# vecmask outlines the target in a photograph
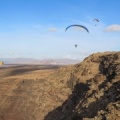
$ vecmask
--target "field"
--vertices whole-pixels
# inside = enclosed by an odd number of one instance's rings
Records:
[[[9,65],[1,67],[0,68],[0,74],[1,72],[0,77],[2,79],[7,79],[5,80],[13,78],[11,79],[19,79],[20,77],[20,81],[22,79],[35,79],[39,78],[37,79],[43,78],[47,76],[53,72],[54,70],[55,69],[59,67],[58,65],[14,65],[10,66]]]
[[[37,119],[41,120],[43,119],[43,115],[41,115],[41,113],[42,111],[44,114],[44,110],[42,110],[44,107],[44,100],[45,98],[43,97],[42,99],[43,94],[45,94],[46,89],[42,86],[45,86],[49,83],[47,82],[46,81],[47,77],[53,73],[60,66],[54,65],[17,65],[8,66],[10,65],[2,67],[0,67],[0,120],[32,120]],[[49,89],[49,87],[46,88]]]

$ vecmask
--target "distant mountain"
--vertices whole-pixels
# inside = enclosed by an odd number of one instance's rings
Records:
[[[40,59],[28,58],[0,58],[0,60],[4,62],[6,64],[53,64],[53,65],[57,64],[61,65],[74,64],[82,62],[80,60],[68,59],[42,59],[38,60]]]

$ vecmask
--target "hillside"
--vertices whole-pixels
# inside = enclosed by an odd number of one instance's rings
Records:
[[[57,76],[63,76],[71,71],[70,75],[70,79],[69,79],[65,82],[67,83],[69,88],[71,88],[72,93],[69,95],[68,99],[63,102],[63,104],[52,111],[46,116],[45,120],[119,120],[120,118],[120,52],[108,52],[104,53],[99,53],[93,54],[86,58],[83,62],[72,67],[72,69],[68,68],[59,71]]]
[[[19,66],[11,68],[1,68],[0,71],[2,73],[0,76],[0,120],[120,120],[120,95],[119,97],[120,90],[120,52],[106,52],[104,53],[95,53],[84,59],[81,63],[73,65],[61,66],[30,66]]]

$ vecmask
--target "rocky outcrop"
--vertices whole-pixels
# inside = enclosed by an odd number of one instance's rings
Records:
[[[4,63],[0,61],[0,65],[3,65]]]
[[[120,118],[120,52],[106,52],[104,53],[99,53],[93,54],[88,57],[82,62],[79,64],[75,65],[71,71],[70,75],[70,79],[67,80],[68,87],[70,88],[72,92],[66,101],[60,106],[54,110],[49,113],[46,117],[45,120],[119,120]],[[60,74],[63,71],[59,71]]]

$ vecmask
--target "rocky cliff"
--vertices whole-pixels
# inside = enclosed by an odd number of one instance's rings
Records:
[[[77,64],[74,66],[63,68],[63,69],[56,72],[57,76],[58,77],[62,79],[66,76],[66,81],[63,80],[68,86],[71,90],[73,92],[69,95],[68,99],[63,102],[63,104],[47,114],[45,120],[120,120],[120,52],[106,52],[104,53],[99,53],[93,54],[86,58],[85,59],[84,61],[79,64]],[[67,75],[68,73],[70,77],[69,76],[67,80]]]

